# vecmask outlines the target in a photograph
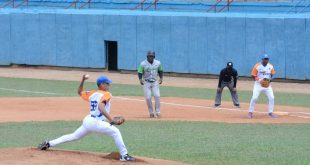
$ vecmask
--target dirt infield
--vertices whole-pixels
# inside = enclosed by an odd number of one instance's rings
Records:
[[[310,119],[310,108],[293,107],[285,106],[275,106],[275,112],[281,112],[282,117],[275,119],[270,119],[265,116],[267,105],[256,105],[257,112],[254,119],[250,120],[246,118],[248,104],[242,104],[242,109],[231,109],[231,103],[225,101],[221,109],[215,109],[210,107],[214,101],[197,99],[171,98],[162,98],[163,105],[162,110],[164,117],[160,120],[180,120],[203,121],[208,121],[242,123],[252,122],[265,123],[308,123]],[[87,104],[77,97],[63,98],[55,98],[50,97],[46,98],[0,98],[1,105],[0,110],[0,122],[17,121],[34,121],[65,120],[81,120],[87,113]],[[91,72],[65,69],[67,70],[40,69],[32,68],[16,68],[9,67],[5,68],[0,68],[0,77],[34,78],[58,80],[70,80],[79,81],[82,74],[90,74],[90,81],[94,81],[100,75],[106,75],[110,77],[114,83],[133,84],[138,84],[137,76],[132,74],[125,74],[105,72]],[[148,119],[145,103],[142,97],[129,97],[129,100],[122,97],[114,97],[112,109],[112,114],[121,114],[132,120],[143,120]],[[172,77],[165,77],[164,85],[173,86],[190,87],[211,88],[217,85],[217,80],[213,79],[192,78]],[[304,90],[310,88],[310,84],[286,83],[278,83],[274,82],[273,87],[275,92],[279,91],[284,92],[305,93],[310,94],[310,90]],[[238,81],[238,89],[252,91],[253,81]]]
[[[141,157],[137,157],[135,162],[122,162],[118,160],[119,154],[117,153],[103,154],[87,152],[56,150],[40,151],[34,148],[16,148],[14,149],[0,149],[0,165],[21,165],[19,164],[28,165],[58,165],[62,164],[69,165],[83,165],[87,164],[96,165],[119,165],[130,164],[143,165],[147,164],[152,165],[187,165],[184,163],[176,162],[165,160],[160,160],[148,158]]]
[[[162,98],[162,118],[159,120],[173,120],[196,121],[210,121],[217,122],[240,123],[310,123],[310,108],[279,106],[274,107],[276,112],[285,112],[286,114],[279,116],[279,118],[272,119],[267,117],[267,105],[257,105],[254,119],[247,119],[247,110],[248,104],[242,104],[242,109],[234,109],[230,102],[223,102],[222,107],[218,109],[216,109],[209,106],[212,105],[212,101],[197,99],[171,98]],[[67,121],[76,120],[81,121],[88,113],[88,103],[77,97],[45,97],[33,98],[1,98],[0,101],[1,108],[0,115],[0,122],[12,122],[35,121],[50,121],[63,120]],[[142,97],[114,97],[112,101],[112,107],[111,112],[112,116],[117,115],[123,115],[129,120],[149,120],[148,113],[145,103]]]

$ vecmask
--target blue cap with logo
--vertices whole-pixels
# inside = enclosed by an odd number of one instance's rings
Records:
[[[112,83],[112,79],[111,81],[107,76],[101,76],[97,78],[97,85],[99,86],[101,84],[106,83],[110,83],[108,84]]]
[[[263,54],[261,57],[261,59],[269,59],[269,58],[268,54]]]

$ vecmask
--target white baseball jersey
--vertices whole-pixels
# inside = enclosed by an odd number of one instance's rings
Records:
[[[89,102],[90,108],[90,115],[95,118],[102,120],[104,120],[106,119],[101,112],[100,112],[98,107],[100,102],[101,102],[105,104],[105,109],[108,114],[109,114],[111,105],[110,100],[112,96],[110,92],[98,90],[94,90],[96,91],[83,91],[81,96],[84,100]]]
[[[273,91],[271,85],[267,88],[262,87],[260,83],[259,82],[260,79],[265,79],[263,78],[271,79],[275,72],[273,65],[269,63],[265,66],[264,67],[262,63],[258,63],[253,67],[251,75],[254,76],[256,81],[255,80],[253,91],[253,95],[250,102],[249,112],[254,112],[254,107],[259,96],[261,92],[265,92],[264,93],[268,98],[268,109],[269,113],[272,113],[274,109],[274,96]]]
[[[252,72],[252,76],[256,77],[256,80],[261,79],[268,78],[266,79],[270,79],[273,77],[271,76],[275,74],[275,71],[273,65],[269,63],[265,66],[264,67],[262,63],[258,63],[253,67]]]

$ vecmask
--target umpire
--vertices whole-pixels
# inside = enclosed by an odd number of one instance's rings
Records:
[[[236,89],[238,74],[237,70],[233,68],[233,64],[232,62],[228,62],[226,68],[222,69],[220,73],[219,78],[218,86],[215,99],[215,103],[214,105],[215,107],[219,107],[221,104],[221,98],[222,92],[224,87],[227,86],[230,91],[232,99],[233,102],[235,107],[240,108],[240,103],[239,105],[238,97]]]

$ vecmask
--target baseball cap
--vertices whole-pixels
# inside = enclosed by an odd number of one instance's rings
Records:
[[[147,56],[151,56],[155,57],[155,52],[153,51],[148,51],[147,54]]]
[[[97,78],[97,82],[96,80],[98,87],[100,84],[107,83],[112,83],[112,79],[111,81],[107,76],[101,76]]]
[[[232,62],[228,62],[227,65],[227,67],[233,67],[233,63]]]
[[[261,57],[261,59],[269,59],[269,56],[267,54],[263,54]]]

